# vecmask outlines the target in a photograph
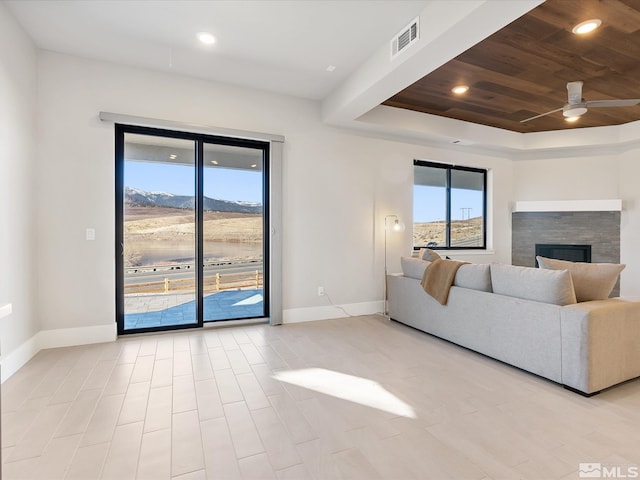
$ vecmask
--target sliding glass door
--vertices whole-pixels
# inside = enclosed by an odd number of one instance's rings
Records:
[[[202,326],[204,322],[268,317],[266,260],[268,249],[264,232],[268,231],[267,200],[268,152],[267,143],[118,125],[116,129],[116,211],[117,317],[119,334]]]
[[[264,306],[264,261],[265,257],[264,232],[265,221],[264,210],[264,151],[254,148],[204,143],[203,189],[204,193],[203,243],[204,283],[204,321],[216,321],[231,318],[247,318],[263,316]]]

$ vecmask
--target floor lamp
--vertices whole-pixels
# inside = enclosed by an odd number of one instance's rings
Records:
[[[385,282],[384,295],[384,316],[388,318],[388,296],[387,263],[387,237],[389,231],[396,232],[400,232],[404,231],[405,227],[404,223],[400,222],[398,215],[386,215],[384,218],[385,235],[384,252],[384,278]],[[393,219],[393,223],[389,224],[389,219]]]

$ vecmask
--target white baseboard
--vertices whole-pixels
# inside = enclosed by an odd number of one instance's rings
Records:
[[[0,359],[2,369],[0,381],[3,382],[10,377],[39,352],[43,349],[63,347],[116,341],[117,335],[117,328],[115,322],[113,324],[85,327],[68,328],[64,329],[42,330],[24,342],[19,347]]]
[[[38,344],[38,334],[36,334],[23,343],[17,348],[7,355],[3,355],[0,361],[1,367],[1,373],[0,382],[4,383],[4,381],[10,377],[24,365],[41,350]]]
[[[283,323],[287,324],[339,318],[350,316],[371,315],[382,312],[384,308],[384,301],[373,301],[371,302],[364,302],[360,303],[314,307],[287,309],[283,311]]]
[[[54,348],[116,341],[117,335],[117,327],[115,322],[111,324],[87,327],[81,327],[61,329],[43,330],[37,333],[40,349]]]

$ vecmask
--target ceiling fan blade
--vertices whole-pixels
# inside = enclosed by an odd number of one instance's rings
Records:
[[[567,83],[568,99],[568,104],[571,105],[575,104],[582,103],[582,91],[583,81],[575,81]]]
[[[560,108],[541,114],[528,118],[524,120],[521,120],[520,123],[524,123],[541,117],[563,110],[563,107],[560,107]]]
[[[621,99],[617,100],[603,100],[587,101],[586,104],[588,108],[607,107],[617,107],[632,106],[640,104],[640,99]]]

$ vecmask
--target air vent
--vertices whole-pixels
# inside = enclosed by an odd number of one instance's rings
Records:
[[[419,39],[419,17],[418,17],[410,23],[397,34],[391,41],[391,57],[392,59],[413,44]]]

